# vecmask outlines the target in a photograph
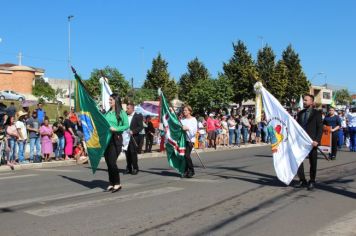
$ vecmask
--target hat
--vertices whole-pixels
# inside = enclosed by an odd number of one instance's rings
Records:
[[[210,112],[209,117],[213,117],[214,115],[215,114],[211,113]]]
[[[28,114],[28,113],[25,112],[21,110],[17,113],[17,117],[19,118]]]

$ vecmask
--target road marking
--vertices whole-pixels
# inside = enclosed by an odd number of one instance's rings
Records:
[[[219,183],[223,181],[221,180],[209,179],[193,178],[188,178],[172,177],[168,177],[169,179],[177,181],[195,182],[202,183]]]
[[[311,235],[316,236],[333,236],[337,235],[354,236],[356,235],[356,211],[354,211],[340,218],[333,222],[328,224],[328,226],[318,231],[314,234]]]
[[[121,195],[117,194],[117,196],[95,200],[83,201],[64,205],[44,207],[39,209],[25,211],[26,213],[37,216],[44,217],[54,215],[68,213],[80,209],[86,209],[90,207],[96,207],[105,205],[111,202],[119,203],[137,199],[141,199],[165,194],[177,191],[183,190],[183,188],[171,187],[163,187],[165,188],[154,189],[135,193],[126,195]]]
[[[5,173],[0,173],[0,176],[7,175],[14,175],[14,173],[12,172],[9,173],[9,172]]]
[[[70,198],[92,194],[105,191],[104,189],[100,188],[93,188],[95,189],[91,189],[79,192],[73,193],[66,193],[53,195],[38,197],[28,199],[11,201],[2,203],[0,203],[0,209],[3,208],[7,208],[14,207],[22,205],[24,205],[32,203],[41,203],[45,202],[58,200]],[[123,184],[123,188],[131,188],[136,187],[141,185],[142,184],[129,183],[125,183],[127,184]]]
[[[81,170],[71,170],[55,169],[33,169],[36,171],[52,172],[81,172]]]
[[[38,174],[29,174],[25,175],[19,175],[9,176],[1,177],[0,180],[11,179],[22,178],[27,177],[38,176]]]

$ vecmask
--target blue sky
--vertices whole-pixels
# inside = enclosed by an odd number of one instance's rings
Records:
[[[23,64],[46,69],[46,76],[53,78],[69,78],[67,65],[68,49],[68,15],[74,15],[71,24],[71,45],[72,63],[83,78],[88,78],[93,68],[101,68],[107,65],[117,67],[128,81],[133,76],[135,88],[142,85],[146,71],[150,68],[152,60],[160,52],[168,62],[171,75],[177,80],[186,70],[187,62],[197,57],[205,64],[212,76],[222,71],[222,64],[232,56],[232,43],[240,39],[246,43],[249,51],[255,59],[262,42],[270,45],[279,59],[283,50],[291,43],[300,56],[305,73],[315,84],[328,83],[347,87],[356,92],[356,33],[355,29],[356,15],[356,1],[348,0],[341,1],[321,0],[290,1],[216,0],[180,0],[174,1],[160,0],[140,1],[136,0],[124,1],[113,0],[101,1],[68,0],[54,1],[35,0],[30,1],[20,0],[1,2],[0,27],[0,63],[9,62],[17,63],[16,54],[21,50],[23,54]]]

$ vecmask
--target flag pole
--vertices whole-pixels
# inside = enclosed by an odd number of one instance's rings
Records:
[[[319,148],[321,147],[317,147],[317,149],[324,157],[327,161],[330,161],[330,158],[326,156],[326,154]]]
[[[194,147],[193,146],[194,151],[196,154],[200,162],[204,169],[206,169],[206,168],[201,159],[200,156]],[[178,120],[181,125],[182,127],[183,125],[180,120],[174,109],[174,108],[170,102],[170,104],[172,109]],[[186,137],[189,141],[189,137],[186,131],[184,130],[183,130],[186,135]]]

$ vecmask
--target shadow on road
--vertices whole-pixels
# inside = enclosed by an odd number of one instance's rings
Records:
[[[101,188],[105,190],[109,182],[101,180],[97,180],[87,181],[74,178],[68,177],[69,176],[58,175],[61,177],[68,180],[73,182],[84,186],[91,189],[97,188]]]
[[[176,177],[181,177],[181,175],[177,173],[168,171],[166,170],[161,170],[160,172],[156,171],[142,170],[140,170],[140,172],[152,174],[163,176]],[[151,168],[154,169],[156,168]]]

